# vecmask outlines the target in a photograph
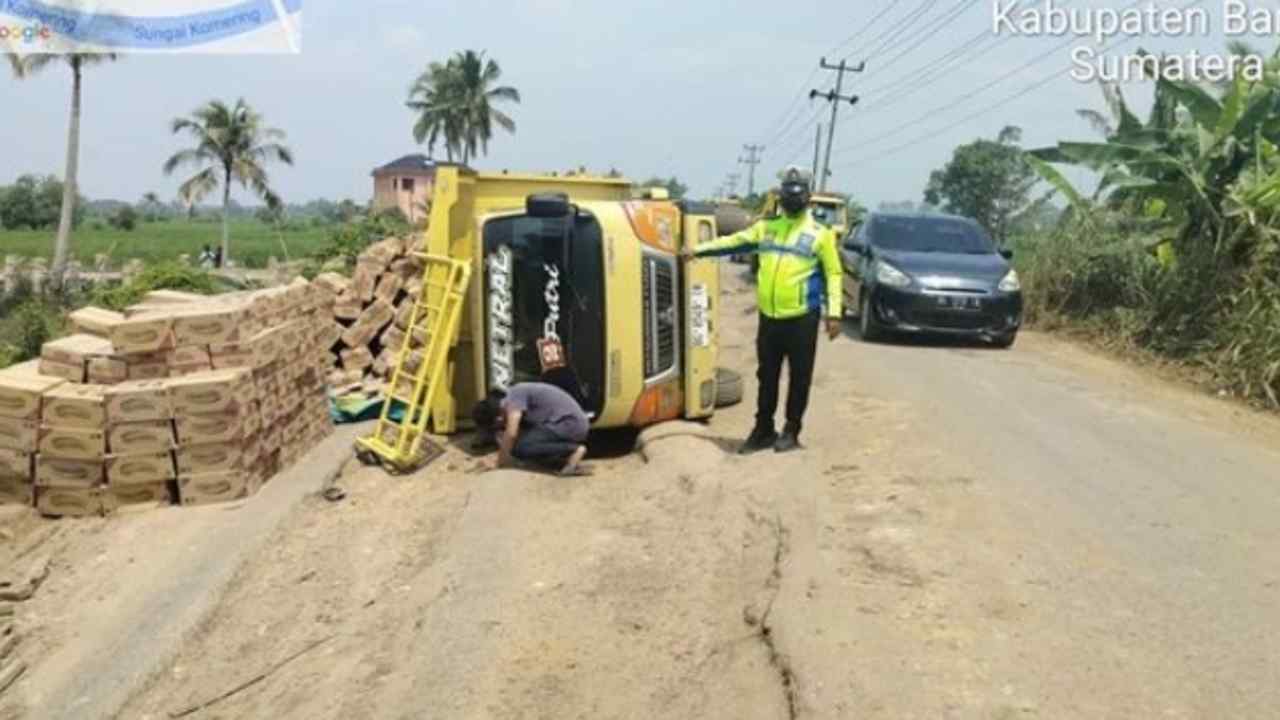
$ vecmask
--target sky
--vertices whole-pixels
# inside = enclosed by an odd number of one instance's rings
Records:
[[[559,172],[582,165],[602,173],[616,167],[632,179],[676,175],[700,197],[714,194],[732,171],[742,174],[737,190],[745,191],[747,167],[739,162],[746,142],[767,146],[755,175],[757,190],[789,163],[812,164],[815,120],[827,121],[830,105],[807,99],[808,89],[830,90],[836,73],[817,70],[818,58],[866,60],[865,72],[845,75],[844,92],[860,95],[857,107],[842,106],[834,140],[831,186],[873,207],[882,202],[920,200],[929,172],[944,165],[956,145],[997,134],[1006,124],[1022,127],[1025,148],[1052,144],[1061,139],[1096,139],[1076,108],[1103,108],[1098,87],[1069,78],[1070,49],[1060,37],[992,38],[992,0],[860,0],[844,3],[803,0],[718,3],[701,0],[542,0],[457,2],[381,0],[350,2],[314,0],[306,5],[300,56],[133,56],[89,69],[85,77],[80,191],[89,198],[135,200],[150,190],[172,199],[182,176],[165,177],[160,167],[185,141],[169,133],[169,122],[213,98],[246,100],[286,134],[297,165],[272,167],[271,183],[290,202],[346,198],[367,202],[372,193],[371,169],[402,155],[426,150],[411,139],[412,114],[404,105],[408,87],[428,63],[464,49],[482,50],[501,65],[504,83],[520,89],[522,104],[504,108],[518,123],[515,135],[498,134],[476,168]],[[28,81],[0,73],[0,121],[5,140],[0,156],[0,184],[24,173],[62,174],[71,73],[57,65]],[[1226,44],[1216,21],[1214,37],[1136,40],[1123,49],[1217,52]],[[954,65],[930,73],[934,60],[972,39],[983,38]],[[1137,108],[1146,108],[1151,88],[1132,84],[1125,92]],[[1128,1],[1057,0],[1060,5],[1122,8]],[[1200,4],[1220,20],[1223,0],[1208,0]],[[1270,50],[1274,40],[1254,37],[1257,46]],[[1043,56],[1041,60],[999,82],[992,82]],[[1158,7],[1181,7],[1185,2],[1157,2]],[[1037,90],[1009,99],[1038,82]]]

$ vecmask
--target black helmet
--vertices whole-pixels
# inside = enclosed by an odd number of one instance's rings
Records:
[[[800,212],[808,205],[810,198],[810,182],[807,173],[795,167],[791,167],[780,174],[779,200],[783,210],[788,214],[793,215]]]

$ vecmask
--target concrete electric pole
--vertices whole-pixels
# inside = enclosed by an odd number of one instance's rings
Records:
[[[834,91],[824,93],[817,90],[811,90],[810,98],[823,97],[831,103],[832,107],[831,119],[828,129],[828,139],[822,171],[819,181],[819,191],[825,191],[830,170],[830,161],[838,113],[838,108],[841,101],[847,101],[854,106],[858,101],[858,96],[854,95],[848,96],[841,95],[844,73],[849,72],[862,72],[865,68],[865,61],[853,66],[848,65],[846,60],[842,60],[838,65],[828,64],[823,57],[820,61],[820,68],[837,71],[837,78]]]
[[[756,167],[761,161],[761,153],[765,150],[765,145],[746,144],[743,147],[747,154],[746,157],[740,158],[738,162],[748,165],[748,191],[747,195],[750,196],[754,194],[754,174]]]

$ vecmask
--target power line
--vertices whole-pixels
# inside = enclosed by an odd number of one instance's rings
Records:
[[[952,9],[944,13],[922,27],[917,34],[915,42],[900,49],[897,53],[881,62],[880,66],[891,69],[897,61],[927,41],[935,39],[937,31],[943,26],[958,18],[965,11],[978,5],[978,0],[961,0]]]
[[[910,25],[935,6],[939,0],[925,0],[914,10],[901,18],[875,41],[867,44],[873,48],[867,51],[866,56],[874,56],[884,51],[905,32]],[[851,58],[851,54],[846,60]]]
[[[783,126],[797,108],[804,108],[803,101],[806,95],[806,90],[819,71],[814,67],[796,92],[794,100],[775,122],[771,124],[765,135],[773,133],[775,129]],[[844,47],[859,38],[875,25],[878,21],[900,4],[903,0],[893,0],[857,31],[853,33],[830,50],[826,55],[833,56],[842,51]],[[782,133],[777,133],[769,143],[774,145]]]
[[[908,141],[874,154],[859,157],[839,167],[849,167],[853,165],[874,161],[939,136],[967,122],[997,110],[1045,86],[1049,83],[1070,72],[1071,68],[1065,68],[1056,71],[999,102],[982,108],[960,119]],[[1109,51],[1137,40],[1137,35],[1115,41],[1101,49],[1100,52]],[[1192,0],[1180,9],[1185,10],[1201,3],[1205,0]],[[1137,6],[1141,2],[1135,2],[1131,7]]]
[[[912,127],[928,122],[939,114],[944,113],[988,90],[1008,79],[1041,62],[1078,41],[1073,35],[1022,65],[971,91],[941,106],[919,114],[915,119],[898,125],[886,132],[866,140],[863,145],[869,145],[899,134]],[[1136,0],[1129,7],[1137,7],[1144,0]]]

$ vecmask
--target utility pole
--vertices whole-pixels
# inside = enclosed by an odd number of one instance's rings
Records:
[[[812,177],[816,180],[818,176],[818,169],[821,146],[822,124],[820,121],[816,128],[815,138],[814,157],[813,162]]]
[[[748,165],[749,169],[748,174],[748,196],[754,195],[754,174],[756,167],[761,161],[761,153],[765,150],[765,145],[746,144],[743,147],[747,154],[746,158],[740,158],[738,162]]]
[[[740,173],[728,173],[726,180],[726,186],[728,190],[725,196],[736,194],[736,190],[740,176]]]
[[[856,104],[859,98],[855,95],[847,96],[841,95],[844,73],[849,72],[862,72],[865,68],[865,61],[861,62],[855,66],[849,66],[846,60],[842,60],[838,65],[829,64],[823,57],[820,61],[820,69],[837,71],[837,79],[834,91],[824,93],[811,89],[810,98],[823,97],[831,103],[832,111],[828,133],[828,139],[821,177],[819,181],[819,190],[825,191],[828,177],[830,173],[830,160],[840,101],[848,101],[851,106]]]

